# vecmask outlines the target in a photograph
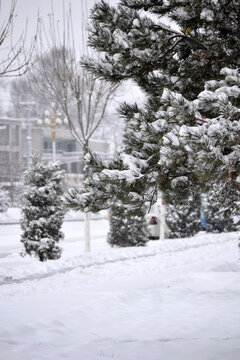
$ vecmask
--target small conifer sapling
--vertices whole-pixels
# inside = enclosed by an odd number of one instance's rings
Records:
[[[37,154],[32,159],[32,164],[29,169],[25,172],[24,181],[27,188],[24,194],[23,203],[21,225],[23,232],[21,237],[21,241],[24,245],[25,250],[22,255],[28,254],[31,256],[35,256],[38,260],[43,261],[60,259],[62,251],[58,244],[64,237],[61,228],[65,212],[65,207],[61,198],[62,192],[61,183],[63,179],[64,173],[56,162],[45,165],[38,159]]]

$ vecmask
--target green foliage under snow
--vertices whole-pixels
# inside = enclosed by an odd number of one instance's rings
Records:
[[[27,188],[24,194],[23,203],[21,225],[23,232],[21,238],[21,242],[23,243],[25,250],[24,254],[33,255],[41,261],[54,260],[61,258],[61,249],[58,244],[65,237],[60,229],[62,225],[65,212],[65,208],[61,198],[62,192],[61,183],[63,179],[63,172],[59,167],[58,163],[52,163],[45,165],[39,161],[38,157],[34,156],[30,167],[25,173],[24,181]]]
[[[134,214],[130,213],[122,204],[118,203],[112,206],[110,212],[110,230],[108,234],[108,243],[112,246],[122,247],[135,246],[145,246],[148,239],[148,235],[145,217],[145,213],[144,209],[137,210]]]
[[[178,205],[168,204],[166,207],[166,222],[168,229],[168,238],[179,238],[192,237],[201,230],[200,211],[200,200],[198,196],[194,198],[189,196],[186,203],[182,205]]]
[[[116,6],[110,6],[104,1],[95,4],[91,16],[91,25],[90,44],[102,54],[101,60],[87,59],[83,63],[98,76],[114,82],[131,79],[141,87],[147,96],[145,106],[122,104],[121,113],[125,119],[126,127],[123,150],[119,156],[107,161],[102,161],[93,156],[88,157],[88,163],[95,170],[94,175],[87,180],[81,189],[69,191],[67,203],[72,207],[94,211],[109,207],[119,199],[133,209],[140,208],[145,202],[152,203],[157,199],[157,193],[159,189],[163,192],[167,203],[174,201],[182,205],[190,196],[209,191],[216,182],[215,196],[223,199],[222,207],[230,210],[236,221],[240,222],[238,201],[239,197],[239,98],[239,44],[240,38],[238,1],[232,0],[214,1],[210,0],[198,1],[123,0]],[[175,22],[175,26],[164,24],[162,20],[165,15]]]

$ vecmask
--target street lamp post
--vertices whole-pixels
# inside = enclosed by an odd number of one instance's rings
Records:
[[[61,112],[60,114],[57,110],[56,112],[56,107],[55,103],[51,103],[51,108],[50,113],[47,109],[45,112],[45,123],[46,125],[50,125],[51,129],[52,150],[53,161],[55,162],[56,160],[56,126],[59,125],[63,124],[67,125],[68,122],[67,119],[62,120],[61,117]]]

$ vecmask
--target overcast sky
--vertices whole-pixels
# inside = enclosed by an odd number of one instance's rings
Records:
[[[34,34],[37,24],[38,14],[43,21],[46,25],[49,23],[49,16],[52,12],[52,6],[54,15],[56,21],[58,20],[61,22],[63,18],[63,3],[65,3],[65,9],[69,9],[69,4],[71,4],[72,11],[72,15],[74,31],[74,35],[77,39],[80,35],[81,27],[83,15],[82,12],[83,4],[86,4],[90,10],[94,3],[100,0],[54,0],[17,0],[17,5],[15,13],[14,26],[14,32],[13,30],[14,39],[17,39],[25,27],[26,21],[28,21],[28,39]],[[0,25],[2,25],[3,21],[7,19],[9,12],[11,4],[11,0],[0,0]],[[109,0],[108,2],[114,5],[118,3],[118,0]]]
[[[46,25],[49,23],[49,15],[52,11],[51,9],[53,5],[55,20],[59,20],[61,23],[63,16],[63,0],[17,0],[16,14],[16,18],[14,20],[14,39],[18,39],[19,36],[25,27],[26,21],[28,21],[28,41],[34,34],[36,29],[38,16],[43,20]],[[80,39],[81,28],[82,20],[82,6],[83,2],[87,3],[89,10],[94,3],[98,1],[90,0],[70,0],[72,1],[65,0],[65,8],[68,9],[70,3],[72,10],[72,15],[74,31],[74,35],[77,47],[77,43]],[[1,16],[1,25],[4,18],[6,20],[11,4],[11,0],[0,0],[0,2],[2,5],[0,14]],[[133,101],[134,101],[142,95],[135,89],[133,93],[131,90]],[[115,5],[120,1],[118,0],[108,0],[109,4]],[[6,93],[3,98],[8,102],[8,97]]]
[[[28,27],[30,33],[33,33],[37,23],[38,13],[41,19],[43,19],[44,23],[48,24],[48,17],[52,12],[51,8],[53,7],[54,16],[56,20],[62,21],[63,15],[63,0],[17,0],[17,6],[16,11],[17,17],[15,21],[16,25],[17,32],[19,33],[24,26],[27,19],[29,24]],[[65,9],[69,9],[69,4],[71,4],[72,12],[73,23],[75,36],[79,36],[80,28],[81,27],[83,14],[82,13],[83,4],[87,4],[87,6],[90,10],[94,3],[99,0],[65,0]],[[4,5],[5,11],[9,6],[12,0],[2,0],[2,4]],[[118,3],[118,0],[109,0],[108,2],[114,5]]]

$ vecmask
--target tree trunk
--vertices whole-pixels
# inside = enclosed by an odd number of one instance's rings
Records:
[[[90,215],[87,211],[85,214],[84,212],[84,234],[85,240],[84,238],[85,244],[85,252],[91,252],[91,247],[90,228]],[[87,153],[88,153],[89,149],[89,145],[87,140],[84,144],[83,149],[84,158]],[[85,159],[84,162],[84,181],[88,175],[89,170],[85,163]]]
[[[85,252],[89,252],[91,251],[91,247],[90,230],[90,224],[89,213],[85,213],[84,220],[84,227],[85,243]]]

